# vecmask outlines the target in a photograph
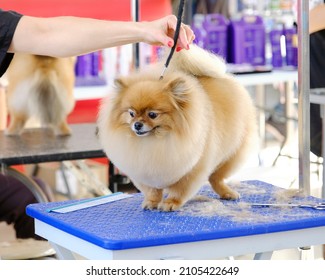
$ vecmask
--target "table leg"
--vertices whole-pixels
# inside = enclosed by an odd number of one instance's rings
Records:
[[[130,180],[127,176],[120,174],[117,171],[116,173],[115,167],[111,161],[109,161],[109,190],[114,193],[119,191],[119,186],[130,184]]]
[[[42,190],[34,181],[24,174],[15,169],[10,167],[6,167],[5,169],[5,173],[15,178],[24,184],[33,194],[39,203],[40,202],[48,202],[48,199]]]
[[[63,260],[74,260],[76,259],[72,252],[69,250],[55,243],[49,241],[50,244],[56,252],[56,255],[58,259]]]
[[[111,161],[109,161],[109,187],[110,191],[114,193],[118,191],[118,185],[115,179],[116,176],[115,167]]]
[[[293,91],[293,83],[289,81],[285,83],[285,107],[286,127],[286,134],[285,145],[291,142],[295,131],[294,122],[294,104],[293,100],[294,96]]]
[[[290,154],[282,154],[284,148],[289,146],[289,145],[292,141],[295,130],[294,121],[296,121],[294,115],[294,101],[293,82],[289,81],[285,82],[285,117],[286,121],[285,128],[285,137],[281,144],[280,149],[278,154],[273,162],[272,166],[275,166],[277,161],[278,160],[280,156],[285,156],[289,158],[292,158]]]
[[[264,85],[256,85],[255,90],[256,98],[256,102],[255,100],[258,110],[258,115],[259,133],[261,149],[264,148],[265,142],[265,116],[264,109],[263,109],[265,106],[265,96]]]
[[[270,260],[272,256],[273,252],[274,251],[272,251],[268,252],[256,253],[254,257],[254,260]]]

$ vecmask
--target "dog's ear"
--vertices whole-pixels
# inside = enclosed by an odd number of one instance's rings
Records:
[[[168,83],[165,89],[167,93],[168,92],[171,93],[172,98],[174,102],[173,102],[175,107],[180,109],[184,109],[187,105],[189,100],[189,93],[190,87],[188,83],[185,79],[181,77],[177,77],[168,82]]]
[[[190,88],[187,82],[184,78],[180,77],[178,77],[170,81],[169,82],[167,85],[167,90],[172,93],[174,97],[178,100],[187,100],[188,94],[187,94]]]
[[[117,78],[114,80],[114,84],[116,88],[116,89],[120,91],[126,88],[127,87],[127,83],[126,79],[121,78]]]

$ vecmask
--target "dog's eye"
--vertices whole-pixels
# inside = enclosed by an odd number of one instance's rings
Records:
[[[158,114],[154,112],[149,112],[148,114],[149,118],[154,119],[158,116]]]
[[[135,112],[131,110],[129,110],[129,114],[133,119],[135,116]]]

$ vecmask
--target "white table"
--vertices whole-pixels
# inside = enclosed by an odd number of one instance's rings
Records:
[[[296,82],[298,79],[298,72],[294,70],[272,70],[274,71],[263,73],[242,74],[236,75],[237,79],[241,82],[242,85],[247,86],[265,85],[278,83],[289,82]]]

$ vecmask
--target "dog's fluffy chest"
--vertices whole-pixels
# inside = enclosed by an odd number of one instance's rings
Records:
[[[117,167],[124,173],[128,175],[133,182],[157,188],[164,188],[177,181],[191,170],[195,164],[199,161],[204,147],[204,143],[197,143],[195,149],[192,147],[187,147],[184,149],[185,144],[180,141],[175,141],[175,139],[164,140],[158,141],[146,139],[139,139],[139,141],[131,141],[131,139],[121,142],[121,138],[117,137],[114,141],[114,136],[107,139],[110,139],[112,149],[108,148],[106,151],[108,156]]]

